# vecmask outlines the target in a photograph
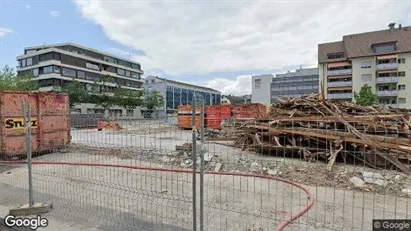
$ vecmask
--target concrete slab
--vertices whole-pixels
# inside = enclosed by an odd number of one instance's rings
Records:
[[[52,203],[42,203],[36,202],[32,205],[34,206],[29,206],[29,204],[25,204],[17,208],[11,209],[10,208],[9,214],[17,216],[21,216],[36,215],[49,212],[52,209],[53,205]]]

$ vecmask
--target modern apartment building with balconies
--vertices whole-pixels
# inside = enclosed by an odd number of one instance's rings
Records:
[[[318,46],[319,77],[320,91],[324,92],[326,98],[336,100],[349,100],[353,101],[354,93],[359,91],[364,84],[370,85],[375,93],[378,95],[380,104],[393,107],[411,109],[411,71],[411,27],[395,27],[395,23],[390,23],[388,29],[384,30],[348,35],[343,36],[342,41],[320,44]]]
[[[40,86],[40,91],[51,91],[54,89],[62,87],[75,80],[83,84],[86,89],[92,93],[111,92],[114,88],[119,86],[126,89],[135,90],[143,90],[142,86],[144,82],[141,78],[143,71],[139,63],[121,58],[90,48],[71,43],[66,43],[62,44],[46,45],[24,48],[24,54],[17,57],[18,64],[17,71],[19,76],[29,74],[33,77],[32,80],[38,82]],[[115,107],[106,111],[91,104],[82,104],[76,106],[75,111],[79,113],[101,113],[132,116],[139,114],[137,110],[131,111]]]

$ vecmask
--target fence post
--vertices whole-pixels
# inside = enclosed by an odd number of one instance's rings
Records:
[[[204,188],[204,99],[202,96],[201,101],[201,114],[200,118],[201,124],[200,128],[201,142],[201,146],[200,157],[201,161],[200,170],[200,231],[203,231],[204,227],[204,213],[203,208]]]
[[[33,196],[32,172],[32,165],[31,161],[32,157],[32,152],[31,145],[32,147],[31,140],[31,108],[26,104],[25,100],[23,98],[22,102],[22,106],[23,120],[26,127],[26,146],[27,156],[28,170],[29,190],[29,207],[32,207],[34,203]],[[27,111],[26,113],[26,107],[27,105]]]
[[[35,203],[33,194],[32,171],[32,157],[31,122],[31,110],[30,105],[26,103],[24,99],[22,101],[22,112],[23,122],[25,127],[26,133],[26,151],[27,155],[28,173],[29,201],[28,205],[23,205],[19,207],[14,209],[10,209],[9,213],[16,216],[24,216],[49,212],[52,209],[53,205],[52,203]]]
[[[196,145],[196,129],[197,131],[196,124],[196,101],[195,97],[193,97],[192,104],[192,164],[193,168],[192,177],[192,187],[193,207],[193,231],[197,230],[196,229],[196,218],[197,220],[196,213],[196,158],[197,160],[196,152],[197,154]]]

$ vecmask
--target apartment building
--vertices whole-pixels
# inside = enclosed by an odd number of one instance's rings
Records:
[[[171,80],[156,76],[148,76],[145,80],[144,85],[144,89],[148,91],[157,91],[163,96],[168,112],[173,112],[177,111],[179,105],[187,105],[192,103],[193,98],[199,98],[201,95],[205,100],[205,105],[217,105],[221,103],[221,92],[214,89],[187,83]],[[161,109],[164,110],[164,107]]]
[[[143,81],[140,76],[144,73],[139,63],[102,52],[75,44],[71,43],[62,43],[64,44],[44,45],[24,48],[24,54],[17,57],[18,65],[17,69],[18,75],[24,75],[29,74],[33,76],[33,81],[37,81],[40,86],[40,91],[50,91],[54,89],[66,86],[70,82],[75,80],[83,84],[85,88],[92,93],[111,92],[117,86],[127,89],[134,90],[142,90]],[[117,107],[113,107],[106,111],[91,104],[82,104],[76,106],[75,112],[82,113],[104,113],[113,115],[130,116],[139,116],[139,109],[131,110],[127,110]]]
[[[294,72],[289,72],[282,74],[276,74],[275,78],[271,81],[271,104],[273,104],[280,98],[292,98],[306,96],[315,93],[319,93],[319,79],[318,68],[306,68],[304,69],[300,67],[300,69],[298,69]]]
[[[251,102],[254,103],[259,103],[267,105],[270,104],[270,90],[271,82],[273,81],[274,75],[270,74],[263,74],[265,75],[260,75],[252,76],[252,87]]]
[[[324,92],[326,98],[334,100],[349,100],[353,101],[354,92],[358,92],[364,84],[370,85],[379,98],[379,103],[383,105],[399,108],[411,109],[411,27],[395,26],[395,23],[390,23],[387,30],[376,31],[342,36],[342,41],[320,44],[318,46],[319,77],[320,81],[320,91]]]

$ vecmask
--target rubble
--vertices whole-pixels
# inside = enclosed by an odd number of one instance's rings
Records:
[[[222,164],[221,163],[217,163],[215,166],[214,170],[215,172],[219,172],[222,166]]]
[[[364,186],[365,182],[361,179],[357,177],[353,176],[355,177],[351,177],[349,181],[356,187],[362,188]]]
[[[405,188],[401,190],[402,192],[407,194],[411,196],[411,188]]]
[[[382,186],[386,186],[388,182],[386,180],[380,173],[367,172],[363,172],[363,178],[366,183],[369,183],[378,185]]]
[[[276,176],[280,175],[277,169],[273,169],[275,170],[268,170],[267,173],[269,175]]]
[[[252,172],[259,172],[261,171],[261,167],[259,163],[255,162],[253,162],[252,164],[251,162],[250,169]]]
[[[345,163],[348,159],[364,162],[367,166],[375,168],[382,167],[387,168],[387,163],[408,174],[411,170],[403,163],[408,163],[411,159],[411,121],[409,115],[398,109],[388,109],[381,107],[359,106],[349,102],[324,100],[322,94],[312,94],[312,95],[300,98],[280,99],[270,109],[270,118],[249,120],[237,120],[236,128],[231,137],[235,145],[243,150],[250,150],[264,153],[268,152],[282,155],[289,154],[300,156],[309,162],[320,159],[328,162],[327,171],[332,171],[337,159],[342,159]]]

